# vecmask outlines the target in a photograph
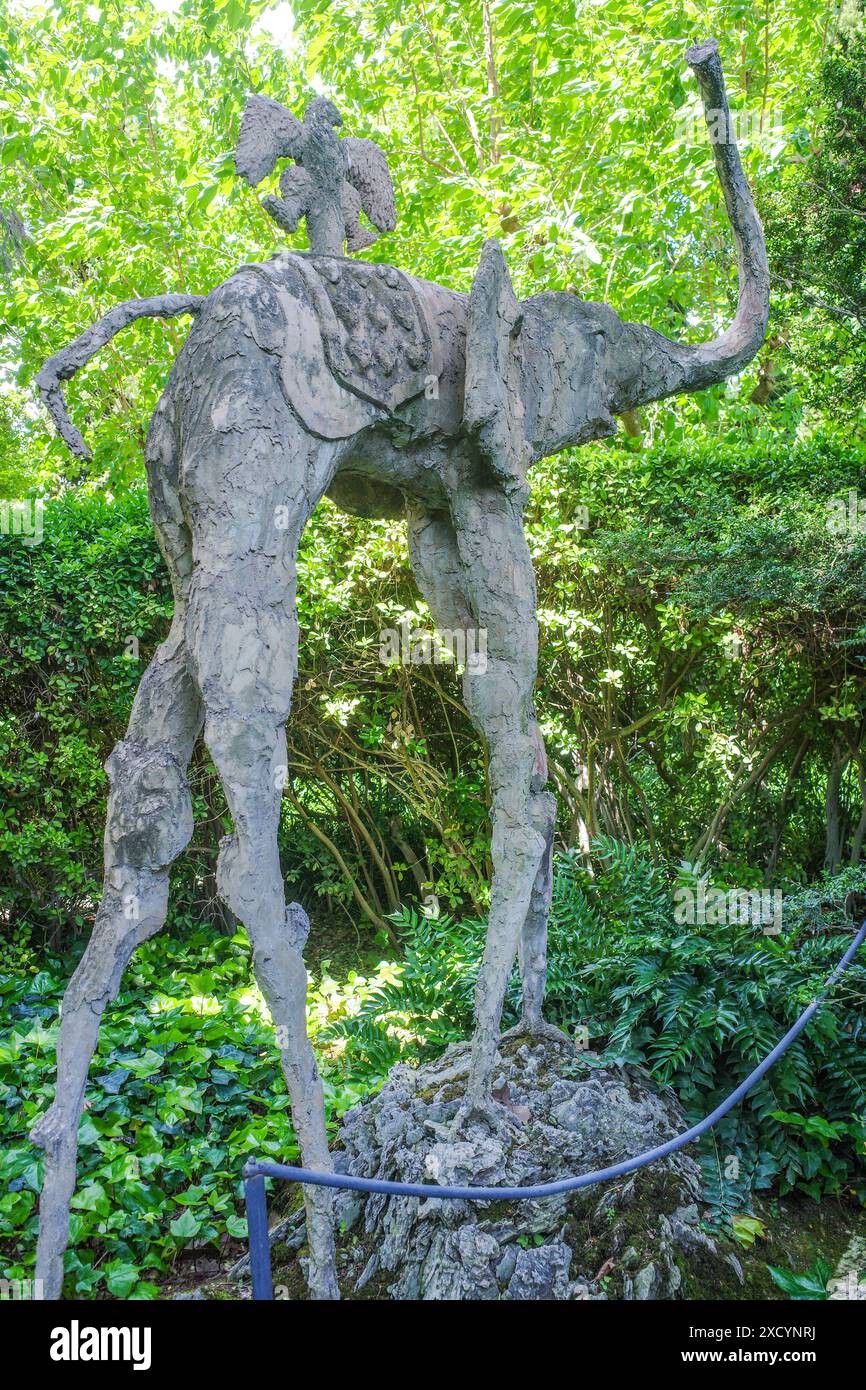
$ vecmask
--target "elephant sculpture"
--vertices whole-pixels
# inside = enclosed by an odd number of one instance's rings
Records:
[[[530,465],[565,448],[614,433],[616,416],[662,398],[711,386],[743,368],[763,343],[770,283],[763,236],[732,137],[718,46],[710,40],[685,55],[700,84],[715,162],[738,252],[740,301],[731,327],[706,345],[685,346],[570,293],[540,293],[518,303],[499,244],[486,241],[469,295],[341,255],[368,178],[389,222],[381,157],[359,170],[332,130],[340,119],[329,102],[301,141],[293,118],[271,126],[261,97],[241,137],[243,173],[303,150],[304,174],[282,185],[296,197],[292,218],[307,214],[312,249],[244,267],[205,297],[174,295],[120,305],[42,368],[38,381],[45,402],[69,448],[82,455],[86,446],[67,415],[60,385],[122,326],[143,315],[195,317],[150,425],[145,455],[153,523],[171,576],[175,605],[171,629],[140,681],[126,736],[109,755],[104,892],[90,941],[65,995],[58,1043],[56,1096],[31,1136],[46,1151],[36,1272],[46,1298],[60,1297],[85,1085],[102,1015],[135,948],[164,925],[170,865],[188,844],[193,826],[186,768],[200,733],[222,780],[234,827],[219,851],[218,890],[251,937],[255,971],[273,1018],[303,1162],[310,1169],[330,1168],[321,1083],[306,1029],[305,912],[285,899],[276,841],[297,649],[296,555],[303,528],[322,496],[363,517],[407,516],[412,567],[435,622],[442,629],[486,631],[486,666],[466,662],[464,702],[489,751],[492,882],[486,945],[476,987],[476,1027],[465,1094],[454,1126],[514,1124],[514,1117],[490,1096],[504,994],[517,955],[523,994],[522,1031],[537,1035],[551,1031],[542,1014],[555,812],[533,700],[538,638],[535,582],[522,522]],[[338,1298],[329,1189],[306,1189],[310,1291],[317,1298]]]

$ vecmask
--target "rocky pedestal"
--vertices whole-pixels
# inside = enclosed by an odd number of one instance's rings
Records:
[[[338,1274],[343,1297],[394,1300],[572,1300],[743,1297],[742,1272],[736,1256],[708,1236],[699,1224],[700,1178],[695,1160],[680,1152],[620,1179],[542,1200],[471,1202],[337,1194]],[[448,1132],[464,1090],[469,1046],[452,1046],[440,1059],[421,1068],[395,1067],[379,1096],[345,1115],[335,1148],[337,1171],[403,1181],[516,1186],[546,1182],[604,1167],[663,1142],[687,1126],[672,1093],[661,1092],[641,1068],[601,1066],[595,1057],[556,1042],[514,1040],[504,1043],[495,1092],[514,1120],[494,1136],[480,1123],[455,1141]],[[304,1226],[302,1210],[280,1223],[272,1234],[274,1278],[280,1296],[304,1297]]]

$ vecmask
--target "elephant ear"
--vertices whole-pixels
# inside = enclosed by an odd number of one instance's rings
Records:
[[[521,391],[521,376],[516,349],[522,323],[522,311],[514,293],[509,273],[501,247],[495,239],[485,241],[470,293],[467,324],[464,424],[476,443],[481,456],[499,481],[509,490],[523,489],[531,450],[524,433],[524,410]]]

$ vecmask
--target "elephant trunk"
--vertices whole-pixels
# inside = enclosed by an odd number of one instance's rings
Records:
[[[764,339],[769,311],[769,270],[763,232],[742,167],[734,135],[717,43],[714,39],[689,49],[685,56],[699,83],[717,172],[737,248],[739,279],[738,307],[732,324],[719,337],[700,345],[679,344],[642,325],[627,324],[620,362],[625,369],[620,373],[611,408],[616,415],[670,395],[699,390],[718,383],[741,370],[756,355]]]
[[[764,339],[769,311],[769,272],[764,235],[743,170],[733,132],[717,43],[713,40],[687,50],[686,60],[695,73],[700,88],[718,176],[737,248],[739,288],[738,308],[732,324],[720,337],[691,350],[687,377],[681,389],[692,390],[719,382],[740,369],[756,355]]]

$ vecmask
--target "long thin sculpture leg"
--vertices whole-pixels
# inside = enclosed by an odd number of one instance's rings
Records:
[[[302,954],[308,925],[302,912],[286,905],[277,841],[281,798],[287,760],[284,724],[289,712],[297,639],[293,591],[288,594],[285,570],[271,560],[257,565],[247,561],[238,580],[239,565],[229,565],[219,577],[194,576],[190,618],[190,641],[206,703],[205,740],[222,781],[235,831],[221,842],[217,879],[220,895],[248,931],[253,945],[255,972],[276,1027],[281,1061],[292,1104],[292,1116],[305,1166],[326,1171],[333,1169],[326,1138],[323,1091],[306,1026],[307,977]],[[320,1299],[338,1298],[329,1190],[317,1187],[305,1189],[311,1294]],[[211,561],[204,544],[199,552],[202,565]]]
[[[547,953],[548,921],[552,897],[553,851],[557,806],[554,794],[546,789],[530,792],[529,805],[530,822],[544,839],[545,847],[530,898],[530,905],[520,936],[518,954],[521,975],[523,1012],[521,1022],[505,1036],[526,1035],[567,1042],[567,1035],[545,1020],[542,1012],[547,974]]]
[[[498,489],[472,486],[456,492],[452,518],[411,507],[409,514],[410,551],[415,574],[438,625],[454,630],[474,630],[477,650],[486,642],[485,658],[467,663],[463,694],[471,717],[487,741],[490,757],[493,880],[486,946],[476,988],[476,1025],[465,1113],[493,1114],[489,1093],[507,981],[520,943],[527,1019],[540,1020],[546,967],[546,925],[550,899],[553,799],[545,792],[546,762],[532,702],[537,656],[534,577],[518,504]]]
[[[155,656],[139,687],[126,738],[116,745],[105,766],[111,782],[105,837],[105,871],[103,895],[90,941],[64,995],[57,1049],[57,1078],[54,1101],[32,1131],[32,1141],[45,1151],[44,1180],[40,1199],[36,1275],[43,1299],[57,1299],[62,1291],[64,1254],[68,1240],[69,1208],[76,1177],[78,1128],[89,1066],[96,1047],[101,1016],[117,992],[124,969],[134,950],[162,927],[167,909],[169,865],[188,843],[194,822],[185,772],[200,725],[199,700],[187,671],[182,640],[176,628]]]
[[[332,1172],[326,1133],[323,1087],[307,1031],[307,975],[302,953],[310,923],[297,904],[286,905],[277,845],[282,776],[287,760],[284,729],[277,711],[257,712],[245,717],[208,709],[204,736],[223,783],[235,830],[221,842],[217,879],[220,896],[246,927],[252,941],[254,971],[274,1021],[281,1063],[292,1104],[292,1117],[305,1167]],[[328,1188],[305,1188],[311,1295],[318,1299],[338,1299],[332,1220],[332,1198]],[[291,650],[291,639],[285,630],[279,641],[285,655]],[[277,634],[263,616],[263,639]],[[264,641],[256,656],[264,664],[267,658]]]
[[[463,487],[453,501],[455,531],[466,587],[477,627],[486,633],[486,669],[466,670],[463,693],[469,713],[488,743],[492,833],[492,870],[491,899],[485,950],[476,986],[476,1019],[465,1108],[467,1113],[489,1111],[492,1074],[496,1060],[503,1003],[520,936],[531,907],[533,889],[545,850],[545,837],[531,824],[530,793],[541,790],[547,773],[535,725],[532,697],[537,661],[536,587],[519,507],[497,488]]]
[[[173,399],[167,391],[154,414],[146,449],[151,511],[174,589],[175,609],[170,635],[156,652],[139,686],[125,738],[115,746],[106,764],[110,785],[104,844],[104,889],[90,941],[63,998],[57,1050],[57,1079],[53,1103],[34,1127],[31,1138],[45,1153],[36,1271],[43,1298],[58,1299],[62,1292],[64,1253],[68,1242],[69,1208],[76,1176],[78,1130],[90,1061],[95,1051],[102,1012],[116,995],[124,968],[136,947],[162,928],[167,908],[169,866],[190,840],[193,823],[186,769],[202,723],[201,704],[188,668],[184,643],[185,605],[190,563],[190,542],[176,492],[176,437]]]
[[[331,1172],[333,1168],[326,1135],[322,1081],[307,1031],[307,973],[302,956],[310,926],[307,915],[298,903],[287,905],[284,929],[275,932],[258,926],[252,929],[255,973],[276,1025],[281,1063],[292,1102],[292,1118],[305,1166],[311,1169]],[[315,1299],[339,1299],[333,1236],[332,1198],[327,1188],[304,1188],[310,1268],[309,1287]]]
[[[276,1025],[281,1061],[292,1103],[292,1116],[305,1166],[330,1172],[322,1085],[306,1029],[307,978],[302,954],[307,924],[303,912],[286,904],[277,843],[281,798],[288,770],[285,733],[297,663],[296,554],[303,526],[333,474],[341,447],[313,439],[301,429],[284,400],[278,356],[258,346],[274,333],[273,321],[257,321],[257,302],[241,275],[211,296],[212,313],[196,327],[182,465],[182,485],[192,522],[195,568],[191,581],[187,639],[196,680],[206,707],[204,737],[223,784],[235,829],[221,844],[217,878],[220,894],[251,936],[256,974]],[[330,1191],[318,1187],[305,1190],[312,1297],[338,1298]]]

